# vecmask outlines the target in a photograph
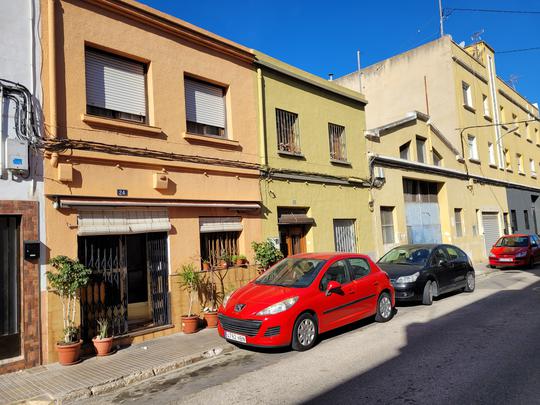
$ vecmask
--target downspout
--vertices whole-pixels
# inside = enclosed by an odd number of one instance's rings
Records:
[[[53,138],[56,138],[58,130],[57,123],[57,94],[56,71],[56,34],[55,29],[56,25],[55,12],[55,4],[56,0],[49,0],[48,5],[48,35],[49,39],[48,44],[49,84],[48,88],[49,96],[49,121]]]
[[[266,137],[265,122],[264,99],[264,90],[262,70],[261,68],[257,68],[257,77],[258,99],[258,110],[259,115],[258,120],[259,131],[260,162],[261,166],[265,167],[268,165],[266,151]]]

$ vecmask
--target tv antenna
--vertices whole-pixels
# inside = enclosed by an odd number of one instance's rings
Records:
[[[481,35],[486,31],[483,29],[479,30],[481,31],[474,32],[471,36],[471,40],[474,42],[478,42],[482,40]]]
[[[521,76],[514,74],[510,74],[508,81],[507,81],[510,86],[515,90],[516,90],[516,85],[518,81]]]

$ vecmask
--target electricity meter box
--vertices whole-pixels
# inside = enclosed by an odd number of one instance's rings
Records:
[[[28,143],[24,141],[17,139],[8,138],[6,141],[6,169],[11,170],[17,170],[28,171]]]

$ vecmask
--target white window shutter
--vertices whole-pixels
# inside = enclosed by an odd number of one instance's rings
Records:
[[[146,116],[146,96],[144,64],[94,50],[90,49],[86,49],[85,55],[86,59],[86,83],[87,105],[142,116]]]
[[[225,128],[226,119],[224,93],[222,88],[217,86],[186,78],[184,79],[185,90],[186,112],[187,121],[195,122],[201,124],[209,125],[221,128]]]

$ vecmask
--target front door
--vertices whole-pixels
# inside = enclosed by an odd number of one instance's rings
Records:
[[[0,216],[0,360],[19,356],[21,354],[20,315],[20,273],[19,269],[20,257],[20,218],[15,216]]]
[[[127,260],[128,302],[128,322],[131,324],[144,322],[150,319],[150,311],[148,295],[149,294],[148,281],[147,251],[146,246],[146,234],[136,234],[126,236]]]
[[[285,257],[296,254],[306,252],[305,233],[305,226],[280,226],[280,235],[281,245],[280,243],[281,250]]]

